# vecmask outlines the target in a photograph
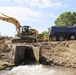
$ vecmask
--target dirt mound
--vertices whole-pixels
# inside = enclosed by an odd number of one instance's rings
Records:
[[[2,38],[4,39],[0,39],[0,59],[8,59],[10,54],[9,54],[11,50],[8,46],[8,44],[4,42],[6,42],[6,39]]]
[[[65,66],[72,67],[76,67],[76,41],[64,41],[62,42],[51,42],[43,43],[42,45],[42,49],[41,54],[42,52],[42,58],[46,58],[44,59],[47,61],[43,63],[45,64],[49,64],[56,65]],[[43,59],[41,60],[44,61]]]

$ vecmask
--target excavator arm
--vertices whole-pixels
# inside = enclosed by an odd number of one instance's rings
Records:
[[[18,20],[14,18],[8,16],[4,14],[1,14],[0,16],[0,20],[1,20],[14,24],[16,27],[17,32],[18,31],[20,27],[20,24]]]

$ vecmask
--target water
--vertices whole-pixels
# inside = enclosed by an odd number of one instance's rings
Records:
[[[0,71],[0,75],[76,75],[76,70],[74,69],[68,68],[54,67],[49,66],[37,65],[25,65],[27,66],[22,66],[14,67],[12,70],[8,71]]]

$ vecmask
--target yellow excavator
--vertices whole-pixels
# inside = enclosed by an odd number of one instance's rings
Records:
[[[44,42],[48,41],[48,36],[44,36],[43,34],[37,34],[37,41],[40,42]]]
[[[4,14],[1,14],[0,16],[0,20],[1,20],[14,24],[16,27],[17,35],[16,36],[20,38],[14,38],[12,39],[12,43],[19,42],[32,42],[32,41],[36,42],[37,40],[38,39],[34,36],[38,34],[38,31],[35,29],[31,29],[31,27],[29,26],[21,26],[18,20],[14,18],[8,16]]]

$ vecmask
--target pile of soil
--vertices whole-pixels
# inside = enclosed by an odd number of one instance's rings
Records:
[[[42,47],[41,54],[42,55],[41,62],[43,62],[43,64],[56,65],[63,66],[72,67],[76,67],[76,41],[74,40],[70,41],[66,41],[60,42],[62,41],[58,42],[60,41],[56,42],[52,42],[42,43]]]
[[[36,44],[37,46],[38,44],[41,50],[41,52],[40,55],[41,53],[40,61],[42,64],[55,65],[63,66],[70,67],[76,67],[76,40],[72,40],[70,41],[63,41],[51,42],[53,41],[47,42],[41,42]],[[11,47],[8,46],[8,43],[5,42],[10,40],[8,39],[9,40],[4,39],[0,39],[0,60],[4,60],[5,59],[9,60],[10,59]]]
[[[12,49],[8,47],[8,43],[6,43],[6,39],[0,39],[0,60],[9,59],[11,50]]]

